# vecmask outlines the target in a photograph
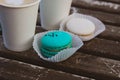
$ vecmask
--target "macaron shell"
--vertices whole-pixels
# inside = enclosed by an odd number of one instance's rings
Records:
[[[47,50],[42,47],[40,48],[40,50],[43,56],[49,58],[57,54],[57,53],[60,52],[61,50],[58,51],[50,51],[50,50]],[[64,47],[64,49],[71,48],[72,47],[72,43],[70,43],[67,47]],[[54,48],[53,50],[55,50]],[[62,49],[63,50],[63,49]]]
[[[59,52],[51,52],[46,50],[42,48],[40,48],[40,50],[43,56],[49,58],[57,54]]]
[[[67,29],[68,30],[73,33],[79,35],[84,36],[88,35],[93,34],[95,30],[95,26],[94,23],[87,19],[81,18],[73,18],[69,20],[66,25]]]
[[[66,48],[68,48],[72,47],[72,42],[69,43],[69,44],[59,47],[55,48],[43,47],[41,47],[49,51],[56,52],[57,52]]]
[[[70,36],[71,35],[66,32],[62,31],[53,31],[55,32],[50,32],[44,35],[41,40],[41,46],[45,48],[51,49],[51,50],[55,49],[59,49],[58,50],[62,48],[60,47],[63,47],[67,45],[72,42],[72,37]]]

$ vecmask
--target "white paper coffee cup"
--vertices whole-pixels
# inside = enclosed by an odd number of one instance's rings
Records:
[[[3,4],[5,3],[0,2],[0,20],[2,28],[4,43],[5,47],[9,49],[9,50],[16,51],[23,51],[28,49],[32,47],[32,43],[35,32],[36,22],[38,10],[38,8],[40,0],[35,0],[32,2],[27,4],[15,5]]]
[[[59,29],[59,25],[61,21],[69,15],[71,5],[72,1],[73,0],[41,0],[40,5],[40,16],[42,28],[46,29],[47,30]]]

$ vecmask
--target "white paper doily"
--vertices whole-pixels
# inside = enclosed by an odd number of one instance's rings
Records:
[[[48,32],[49,32],[51,31],[47,31],[45,32],[39,33],[34,36],[33,47],[34,49],[40,57],[41,58],[44,60],[52,62],[58,62],[63,61],[67,59],[73,55],[77,50],[83,46],[83,42],[82,41],[78,36],[68,32],[72,37],[73,41],[72,39],[72,48],[65,49],[60,51],[61,52],[57,52],[59,53],[54,56],[50,58],[46,58],[43,56],[42,55],[40,50],[39,47],[40,44],[39,41],[40,40],[42,36]]]
[[[66,23],[69,22],[67,21],[73,18],[83,18],[87,19],[91,21],[95,24],[95,30],[94,34],[93,34],[89,36],[84,36],[86,37],[82,36],[78,36],[83,40],[81,41],[88,41],[94,38],[98,35],[104,31],[105,31],[105,26],[100,20],[96,18],[91,16],[78,13],[73,13],[73,14],[69,16],[62,21],[60,25],[60,29],[58,30],[62,30],[67,31],[66,27]]]

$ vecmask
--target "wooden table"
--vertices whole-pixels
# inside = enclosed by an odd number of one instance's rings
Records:
[[[71,57],[65,61],[63,62],[57,63],[53,63],[47,62],[39,58],[39,57],[36,53],[32,48],[30,50],[23,52],[14,52],[10,51],[5,48],[4,49],[3,43],[2,36],[0,36],[0,80],[120,80],[120,0],[73,0],[73,2],[72,7],[77,8],[78,12],[96,17],[105,23],[106,27],[106,31],[101,34],[92,40],[84,43],[86,44],[80,49]],[[37,26],[36,32],[39,32],[44,31],[38,27]],[[40,24],[38,19],[38,25]]]

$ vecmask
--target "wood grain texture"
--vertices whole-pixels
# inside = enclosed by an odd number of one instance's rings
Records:
[[[117,14],[106,13],[101,11],[95,11],[96,10],[84,9],[84,8],[72,7],[76,9],[78,13],[89,15],[93,16],[101,20],[103,22],[107,24],[110,24],[110,25],[117,25],[119,27],[120,26],[120,15]],[[37,24],[40,24],[40,20],[37,21]],[[40,14],[39,12],[38,14]],[[38,18],[39,19],[39,18]]]
[[[53,63],[47,62],[39,58],[35,51],[32,49],[29,50],[24,52],[13,52],[8,50],[4,48],[3,43],[1,43],[0,48],[0,56],[7,58],[12,59],[18,60],[24,62],[29,63],[40,66],[44,66],[45,67],[54,69],[64,71],[69,73],[73,73],[79,75],[95,78],[95,79],[108,80],[112,79],[115,80],[119,80],[120,78],[119,76],[120,72],[120,61],[104,58],[96,56],[86,54],[85,52],[83,53],[80,51],[81,49],[71,57],[67,60],[63,62],[57,63]],[[97,42],[96,38],[95,41],[91,41],[88,43],[89,44],[84,46],[92,46],[92,42],[95,42],[97,45],[94,45],[94,48],[92,49],[88,47],[86,47],[92,50],[99,51],[95,53],[95,54],[100,55],[98,54],[102,55],[99,52],[102,50],[103,52],[104,54],[104,51],[108,49],[112,49],[114,47],[109,47],[108,43],[110,42],[106,43],[103,47],[102,45],[103,48],[101,49],[101,47],[102,46],[98,44],[99,42],[99,41]],[[109,54],[105,54],[106,56],[108,55],[109,57]],[[107,46],[105,46],[105,45],[107,44]],[[113,51],[115,51],[114,48]],[[103,42],[105,43],[104,40]],[[0,42],[2,42],[1,40]],[[105,50],[104,48],[105,47]],[[114,56],[114,53],[113,54]]]
[[[119,41],[120,43],[120,27],[113,26],[111,25],[106,25],[106,29],[103,33],[98,36],[100,38],[111,40],[115,41]]]
[[[117,25],[120,26],[120,22],[119,24],[120,20],[120,15],[107,13],[100,11],[89,10],[89,9],[76,8],[76,9],[78,12],[79,13],[80,13],[93,16],[99,19],[103,22],[107,24]]]
[[[107,57],[108,58],[120,60],[120,42],[116,41],[107,40],[103,39],[96,38],[88,42],[86,42],[84,46],[80,49],[81,51],[89,54],[93,54],[98,56]]]
[[[82,52],[83,52],[94,55],[105,57],[115,59],[120,60],[120,27],[110,26],[112,25],[106,25],[106,30],[96,38],[90,41],[84,43],[86,44],[80,49]],[[38,33],[42,31],[41,27],[40,26],[35,30],[37,30],[36,33]],[[97,54],[98,53],[100,54]]]
[[[98,36],[96,37],[103,39],[111,40],[120,42],[120,27],[118,27],[110,25],[104,25],[106,26],[106,30]],[[42,31],[47,31],[43,29],[39,26],[37,26],[36,31],[36,33],[38,33]]]
[[[88,42],[85,42],[85,44],[80,50],[83,52],[94,55],[105,57],[115,59],[120,60],[120,34],[119,30],[120,32],[120,27],[116,27],[107,25],[106,31],[103,33],[99,35],[99,37],[92,40]],[[43,30],[39,25],[36,29],[36,33],[38,33],[46,30]],[[2,35],[0,39],[1,39],[1,45],[2,43],[1,47],[3,47]],[[4,51],[4,50],[5,49],[1,50]],[[95,54],[98,53],[100,54]],[[107,39],[109,40],[106,40]]]
[[[97,37],[90,41],[86,42],[84,46],[80,49],[71,57],[65,61],[59,63],[55,63],[47,62],[39,58],[39,57],[36,53],[32,48],[30,50],[22,52],[15,52],[7,50],[4,46],[3,43],[2,37],[0,35],[0,76],[1,80],[11,80],[9,79],[16,80],[42,80],[63,80],[61,79],[70,80],[74,80],[72,79],[79,80],[93,80],[93,79],[82,77],[81,76],[91,77],[97,80],[120,80],[120,14],[119,16],[120,10],[120,6],[119,2],[120,0],[73,0],[73,4],[72,6],[80,13],[90,15],[96,17],[105,23],[106,27],[106,31],[105,31]],[[37,26],[36,33],[40,32],[44,31],[46,31]],[[39,12],[38,15],[37,25],[40,25]],[[68,73],[66,73],[55,71],[55,70],[58,70],[66,72]],[[47,68],[44,69],[38,66],[42,66]],[[52,77],[51,79],[51,76],[55,76],[54,78]],[[92,1],[92,3],[90,2],[88,1]],[[50,69],[46,69],[48,68],[52,68]],[[52,70],[52,69],[56,69],[54,70]],[[4,58],[9,58],[7,59]],[[77,75],[82,75],[80,76]]]
[[[50,69],[45,68],[38,66],[34,66],[36,65],[29,64],[14,60],[7,59],[0,57],[0,79],[3,80],[75,80],[73,79],[78,80],[95,80],[93,79],[89,79],[91,78],[84,77],[77,75],[66,73],[61,71],[57,71]]]
[[[93,9],[91,10],[105,11],[106,12],[119,14],[120,12],[120,4],[109,2],[102,1],[96,0],[73,0],[73,6],[76,6],[82,8]]]
[[[109,2],[116,3],[120,4],[120,0],[98,0],[101,1],[105,1]]]

